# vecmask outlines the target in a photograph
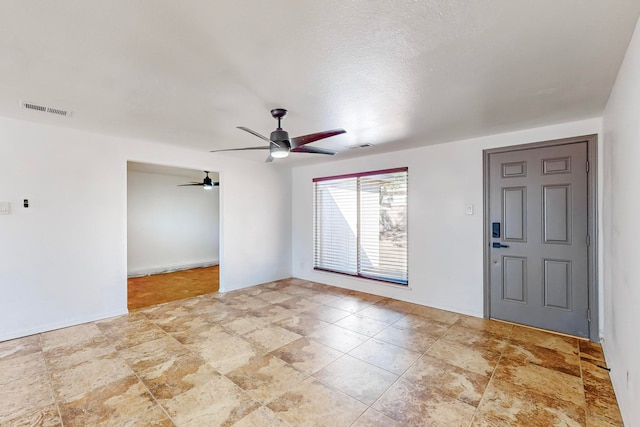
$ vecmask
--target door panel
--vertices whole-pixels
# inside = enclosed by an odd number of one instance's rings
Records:
[[[517,302],[522,302],[526,303],[526,282],[527,278],[526,271],[526,258],[518,257],[511,257],[505,256],[503,259],[503,298],[508,301]]]
[[[563,157],[565,158],[543,159],[543,175],[566,173],[571,173],[571,157]]]
[[[586,161],[587,157],[587,142],[489,154],[489,223],[499,222],[503,231],[502,236],[490,238],[490,316],[495,318],[584,337],[589,335],[588,310],[588,256],[587,239],[588,227],[587,214],[588,210]]]
[[[566,261],[553,260],[543,259],[544,271],[544,283],[545,307],[558,308],[571,310],[570,297],[571,299],[571,261]]]
[[[571,185],[545,185],[543,188],[543,210],[542,214],[544,243],[571,244],[570,236],[571,232]]]
[[[503,188],[503,199],[502,203],[503,209],[504,241],[526,241],[526,187],[519,187],[517,188]]]
[[[522,177],[526,176],[526,162],[518,162],[514,163],[506,163],[502,165],[503,170],[502,174],[503,178],[516,177]]]

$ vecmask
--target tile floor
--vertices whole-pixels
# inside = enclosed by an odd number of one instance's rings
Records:
[[[213,294],[164,304],[119,317],[0,343],[0,426],[377,426],[618,426],[622,423],[609,377],[599,345],[493,321],[489,321],[296,279],[289,279],[224,294]]]

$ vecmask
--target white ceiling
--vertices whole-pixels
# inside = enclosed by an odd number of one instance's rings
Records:
[[[204,171],[194,170],[162,165],[135,162],[127,162],[127,170],[133,172],[138,172],[150,174],[154,174],[176,176],[184,178],[189,182],[202,182],[205,176]],[[214,182],[219,180],[219,174],[213,171],[209,171],[209,176]]]
[[[218,0],[214,1],[122,0],[49,1],[3,0],[0,4],[0,115],[103,133],[155,140],[203,150],[262,145],[262,141],[234,127],[242,125],[267,135],[276,126],[268,111],[276,106],[290,109],[283,126],[293,136],[341,127],[349,132],[314,144],[344,151],[335,157],[299,154],[280,162],[291,166],[311,158],[327,160],[413,147],[599,116],[603,110],[640,11],[639,0],[534,0],[310,1]],[[68,118],[20,108],[21,100],[74,111]],[[231,155],[262,161],[266,154],[262,152],[240,152]],[[348,145],[372,143],[374,148],[347,150]]]

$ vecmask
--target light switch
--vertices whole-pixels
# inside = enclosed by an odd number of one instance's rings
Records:
[[[0,215],[6,215],[10,213],[10,203],[8,202],[0,202]]]
[[[465,214],[468,215],[473,215],[474,213],[474,208],[473,204],[466,204],[465,207]]]

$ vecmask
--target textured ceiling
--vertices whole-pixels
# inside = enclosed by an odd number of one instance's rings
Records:
[[[155,140],[203,150],[262,145],[260,140],[235,128],[242,125],[267,135],[276,126],[268,111],[276,106],[290,109],[282,126],[294,136],[342,126],[349,133],[314,144],[342,151],[337,157],[297,154],[281,163],[299,164],[309,158],[328,160],[413,147],[598,116],[603,110],[640,11],[639,0],[548,0],[526,1],[503,0],[341,1],[150,1],[110,0],[60,1],[3,0],[0,4],[0,115],[115,135]],[[70,118],[20,108],[21,100],[74,111]],[[244,152],[231,155],[262,161],[265,152]],[[373,148],[348,150],[349,145],[372,143]]]

